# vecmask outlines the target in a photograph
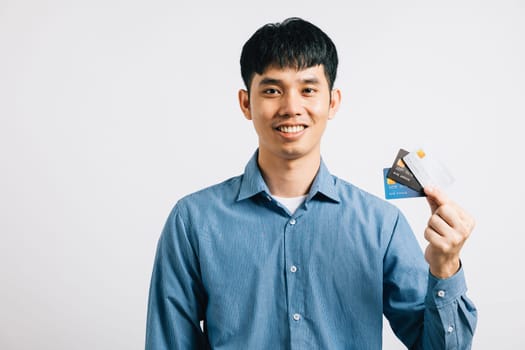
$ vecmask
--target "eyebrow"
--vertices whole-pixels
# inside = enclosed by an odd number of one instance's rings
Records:
[[[269,85],[282,85],[282,80],[269,77],[265,77],[260,81],[258,85],[260,86]],[[310,78],[300,79],[299,81],[304,84],[318,84],[320,83],[318,78],[316,77],[312,77]]]
[[[282,80],[266,77],[267,78],[263,78],[259,83],[260,86],[265,85],[281,85],[282,81]]]

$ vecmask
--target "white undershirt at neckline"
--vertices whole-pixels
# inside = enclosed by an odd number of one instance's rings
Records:
[[[291,197],[282,197],[274,196],[272,197],[284,206],[293,214],[297,209],[305,200],[307,196],[308,195],[301,195],[303,196]]]

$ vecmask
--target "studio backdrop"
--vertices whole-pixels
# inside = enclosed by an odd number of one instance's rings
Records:
[[[257,135],[238,107],[237,90],[243,88],[238,61],[242,45],[255,30],[265,23],[296,16],[312,21],[330,35],[339,50],[340,67],[335,86],[342,90],[342,105],[336,117],[328,123],[322,147],[323,158],[332,173],[384,199],[382,169],[391,165],[399,148],[429,147],[448,166],[456,181],[445,191],[475,217],[478,225],[463,250],[462,259],[471,298],[480,311],[474,350],[525,349],[523,248],[525,241],[523,206],[525,87],[525,4],[521,1],[428,1],[250,2],[120,1],[0,0],[0,348],[6,350],[143,349],[149,284],[157,240],[170,210],[180,197],[241,173],[257,145]],[[403,210],[424,249],[423,231],[430,211],[424,198],[390,200]],[[384,349],[404,349],[384,322]]]

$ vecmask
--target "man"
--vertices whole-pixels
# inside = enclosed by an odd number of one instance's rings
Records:
[[[252,122],[258,135],[259,147],[247,165],[244,174],[181,199],[170,214],[159,242],[151,283],[146,340],[146,349],[381,349],[382,315],[387,317],[396,335],[411,349],[469,349],[476,322],[476,309],[465,296],[466,286],[459,258],[461,248],[473,229],[473,219],[436,188],[424,188],[432,213],[424,234],[429,243],[424,256],[404,216],[393,206],[330,174],[321,159],[320,142],[328,120],[335,116],[341,100],[341,91],[333,88],[338,60],[335,46],[325,33],[309,22],[294,17],[279,24],[268,24],[259,29],[245,44],[241,56],[241,71],[247,89],[239,92],[240,107],[245,117]]]

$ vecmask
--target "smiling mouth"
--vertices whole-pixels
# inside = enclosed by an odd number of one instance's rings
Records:
[[[293,126],[280,126],[276,128],[279,131],[285,133],[297,133],[303,131],[306,127],[303,125],[295,125]]]

